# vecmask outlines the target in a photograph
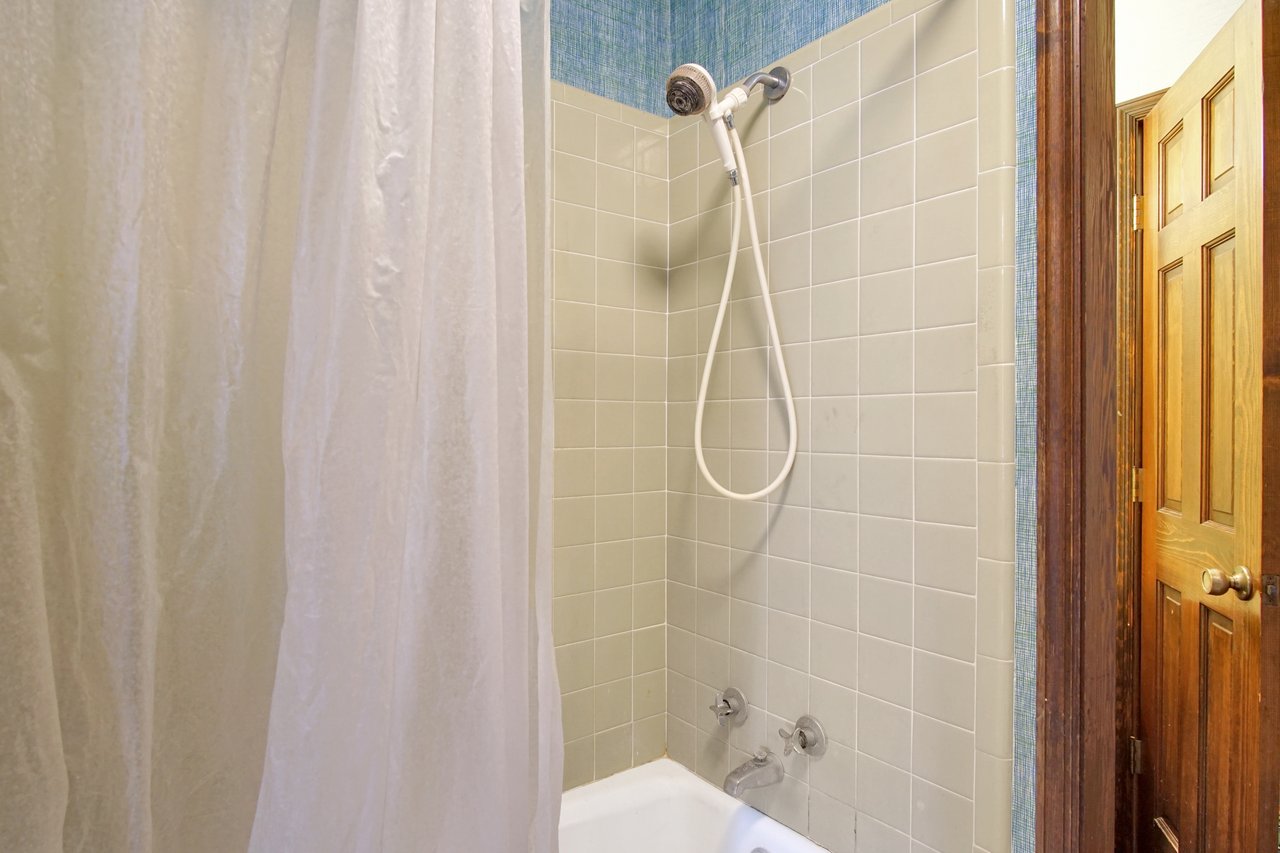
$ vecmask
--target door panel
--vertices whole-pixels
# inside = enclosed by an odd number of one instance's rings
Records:
[[[1205,851],[1232,851],[1234,835],[1232,829],[1233,815],[1239,809],[1232,798],[1239,795],[1237,780],[1232,777],[1234,748],[1238,740],[1236,728],[1240,723],[1237,689],[1240,673],[1238,669],[1239,656],[1234,627],[1230,619],[1215,610],[1201,609],[1200,644],[1199,656],[1202,669],[1200,682],[1201,732],[1197,773],[1203,782],[1199,790],[1200,837],[1197,849]]]
[[[1158,326],[1157,337],[1161,346],[1151,355],[1158,362],[1159,425],[1157,448],[1159,483],[1157,490],[1159,508],[1174,513],[1180,513],[1182,508],[1182,471],[1184,451],[1183,424],[1186,410],[1183,377],[1185,370],[1183,343],[1185,332],[1184,320],[1185,286],[1184,266],[1180,260],[1160,272]]]
[[[1157,609],[1154,614],[1156,644],[1153,650],[1154,660],[1153,675],[1156,680],[1153,698],[1156,705],[1154,716],[1162,727],[1157,737],[1161,742],[1180,743],[1185,740],[1183,715],[1179,711],[1183,703],[1182,696],[1190,676],[1185,670],[1183,655],[1184,650],[1182,597],[1177,590],[1156,581]],[[1155,809],[1162,840],[1176,838],[1181,826],[1182,803],[1180,799],[1182,764],[1177,753],[1171,750],[1159,750],[1154,753],[1153,769]]]
[[[1227,529],[1234,528],[1234,470],[1235,448],[1234,418],[1235,374],[1235,315],[1234,234],[1229,234],[1206,248],[1204,261],[1205,277],[1203,300],[1205,342],[1201,368],[1206,388],[1202,432],[1204,439],[1202,458],[1204,463],[1202,520],[1211,521]]]
[[[1163,214],[1162,224],[1168,224],[1174,221],[1182,212],[1184,205],[1184,183],[1185,159],[1183,146],[1184,138],[1182,124],[1178,123],[1161,142],[1160,167],[1160,196]]]
[[[1205,175],[1204,182],[1206,196],[1225,186],[1234,176],[1235,150],[1235,91],[1233,70],[1215,88],[1205,100]]]
[[[1260,136],[1258,66],[1258,0],[1249,0],[1145,119],[1146,159],[1156,180],[1144,222],[1143,353],[1142,613],[1140,730],[1150,762],[1139,780],[1139,849],[1200,853],[1254,849],[1259,830],[1256,816],[1243,804],[1256,801],[1260,636],[1260,597],[1241,598],[1234,590],[1212,595],[1202,587],[1202,572],[1216,569],[1230,576],[1240,566],[1260,569],[1261,352],[1260,216],[1256,189],[1261,183],[1261,166],[1249,141]]]

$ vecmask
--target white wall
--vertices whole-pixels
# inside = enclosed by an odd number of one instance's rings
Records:
[[[1242,0],[1116,0],[1116,102],[1120,103],[1170,86],[1241,5]]]

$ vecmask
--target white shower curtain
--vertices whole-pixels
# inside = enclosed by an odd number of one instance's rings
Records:
[[[546,0],[539,0],[356,0],[174,0],[164,3],[13,0],[0,13],[0,851],[553,851],[560,784],[560,722],[549,628],[544,287]]]

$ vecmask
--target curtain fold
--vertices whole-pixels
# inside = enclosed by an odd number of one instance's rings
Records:
[[[545,254],[546,8],[543,0],[417,3],[400,0],[238,0],[115,5],[17,0],[0,32],[0,595],[0,849],[25,851],[554,850],[560,783],[560,721],[550,638]]]
[[[531,550],[534,569],[531,579],[532,619],[530,626],[531,665],[538,675],[530,686],[532,714],[529,721],[530,740],[538,744],[537,762],[529,768],[531,789],[537,792],[530,829],[529,850],[558,851],[564,749],[560,691],[552,632],[552,580],[553,410],[551,340],[551,186],[550,13],[549,0],[521,0],[523,87],[523,107],[526,243],[528,279],[528,349],[530,385],[530,460]]]

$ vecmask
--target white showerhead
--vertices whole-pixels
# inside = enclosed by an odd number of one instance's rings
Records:
[[[700,115],[715,102],[717,89],[714,80],[708,71],[698,64],[686,63],[675,69],[669,76],[666,85],[666,102],[674,113],[681,116]]]
[[[716,101],[716,86],[710,73],[699,64],[687,63],[676,68],[668,78],[666,88],[667,103],[677,115],[686,116],[703,115],[707,122],[724,168],[732,181],[736,179],[736,165],[727,133],[726,118],[733,109],[746,102],[747,93],[739,86],[729,92],[723,101]]]

